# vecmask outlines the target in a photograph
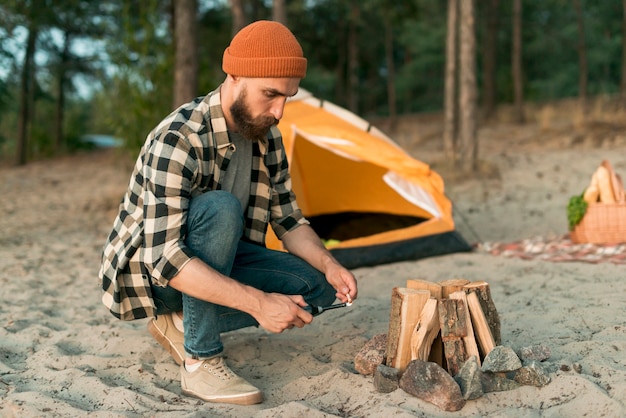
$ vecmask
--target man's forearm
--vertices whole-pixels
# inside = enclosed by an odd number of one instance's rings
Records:
[[[320,271],[325,273],[327,268],[328,263],[338,263],[324,246],[319,237],[309,225],[302,225],[297,228],[289,232],[282,237],[282,241],[287,251],[303,259]]]
[[[312,320],[312,315],[300,308],[307,304],[301,295],[283,295],[275,293],[266,293],[253,287],[245,285],[216,271],[196,257],[186,264],[176,276],[169,281],[169,285],[175,289],[187,295],[198,299],[239,310],[250,314],[258,321],[260,326],[271,332],[281,332],[288,328],[294,327],[301,327]]]
[[[259,301],[264,294],[264,292],[250,286],[245,285],[233,279],[218,272],[207,265],[198,258],[194,258],[187,263],[176,276],[169,281],[169,285],[175,289],[189,296],[212,303],[233,308],[252,314],[256,311],[260,310]]]

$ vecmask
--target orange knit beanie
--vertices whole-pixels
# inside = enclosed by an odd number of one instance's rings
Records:
[[[235,76],[258,78],[277,78],[290,77],[304,78],[306,74],[307,62],[303,55],[302,48],[293,34],[288,28],[278,22],[261,20],[255,22],[240,30],[232,40],[229,47],[224,51],[222,67],[225,73]]]

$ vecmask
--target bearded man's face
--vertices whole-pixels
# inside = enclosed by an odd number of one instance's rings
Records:
[[[247,99],[247,89],[245,86],[240,94],[230,107],[230,111],[239,133],[246,139],[256,142],[265,140],[270,129],[274,125],[278,124],[279,120],[270,115],[261,115],[254,117]]]

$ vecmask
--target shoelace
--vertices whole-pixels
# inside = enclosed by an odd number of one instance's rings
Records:
[[[228,367],[224,362],[222,358],[220,358],[213,361],[209,360],[204,363],[204,368],[209,370],[210,373],[223,380],[229,380],[237,376]]]

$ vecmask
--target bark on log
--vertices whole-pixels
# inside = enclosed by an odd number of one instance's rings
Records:
[[[465,293],[476,293],[482,310],[487,320],[495,345],[501,345],[501,327],[499,315],[491,296],[489,284],[484,281],[475,281],[464,286]]]
[[[447,363],[446,368],[453,377],[458,373],[461,366],[467,359],[465,347],[463,339],[467,334],[467,321],[470,319],[466,317],[465,308],[465,303],[463,300],[451,299],[443,299],[438,303],[441,334],[444,350],[444,355]]]
[[[475,356],[477,360],[479,365],[481,364],[480,355],[476,341],[470,317],[469,310],[467,304],[467,299],[466,294],[463,290],[451,293],[450,295],[450,299],[462,300],[463,302],[466,320],[467,334],[463,339],[465,346],[465,350],[468,357]]]
[[[387,360],[386,365],[404,371],[411,360],[411,338],[414,330],[419,320],[421,311],[426,303],[430,298],[430,292],[423,290],[412,289],[406,288],[394,288],[392,292],[392,298],[388,337],[387,354]]]
[[[444,342],[455,339],[461,339],[467,336],[467,318],[465,311],[464,301],[452,299],[443,299],[439,301],[439,316],[441,332],[441,337]]]
[[[456,376],[463,364],[468,358],[467,354],[465,351],[465,347],[464,343],[462,339],[451,339],[444,342],[444,352],[447,362],[447,369],[451,376]]]

